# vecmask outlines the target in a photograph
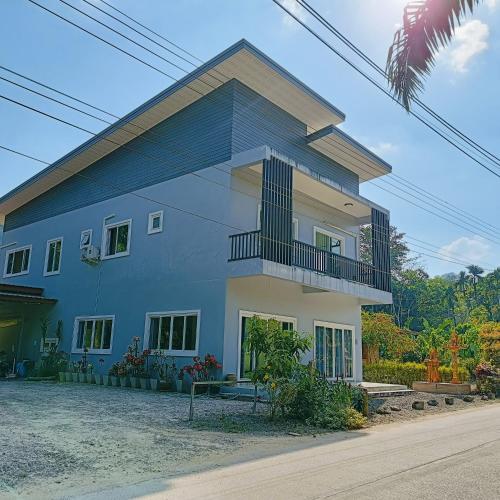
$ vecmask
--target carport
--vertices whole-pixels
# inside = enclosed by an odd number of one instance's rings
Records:
[[[41,337],[40,320],[48,315],[50,310],[57,301],[56,299],[43,297],[43,288],[6,284],[0,284],[0,361],[5,361],[11,371],[14,360],[30,359],[36,361],[40,355],[40,343]]]

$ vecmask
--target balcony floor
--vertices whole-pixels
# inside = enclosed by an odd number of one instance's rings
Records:
[[[263,275],[294,282],[303,285],[305,293],[312,293],[331,292],[345,294],[359,298],[359,305],[392,304],[392,294],[363,284],[332,277],[312,271],[293,266],[289,266],[258,258],[244,260],[229,262],[230,270],[230,277],[239,277]]]

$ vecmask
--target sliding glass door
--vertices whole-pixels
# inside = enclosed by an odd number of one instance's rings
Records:
[[[315,357],[317,369],[327,378],[339,378],[352,379],[354,375],[353,356],[354,358],[354,329],[352,326],[321,322],[315,322]]]

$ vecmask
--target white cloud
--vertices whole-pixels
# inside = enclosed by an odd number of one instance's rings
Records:
[[[485,239],[477,235],[470,237],[464,236],[459,238],[440,248],[439,252],[442,256],[451,260],[458,260],[467,262],[473,264],[477,264],[481,265],[481,260],[484,264],[484,260],[491,256],[491,246]]]
[[[299,3],[296,2],[296,0],[280,0],[280,3],[288,10],[300,20],[306,22],[308,15],[304,8],[301,7]],[[300,27],[296,20],[292,17],[286,12],[282,10],[282,19],[285,26],[289,28],[295,28]]]
[[[397,151],[397,146],[389,142],[379,142],[377,145],[373,146],[369,146],[368,150],[369,149],[374,153],[379,156],[381,156],[392,153]]]
[[[468,67],[474,57],[485,51],[488,47],[489,29],[488,25],[478,20],[472,20],[456,28],[453,44],[450,49],[444,55],[448,60],[451,67],[455,72],[464,73],[468,71]]]
[[[495,10],[495,9],[497,6],[497,0],[485,0],[485,3],[487,7],[491,10]]]

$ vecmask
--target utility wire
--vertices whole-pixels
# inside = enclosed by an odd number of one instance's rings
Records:
[[[209,218],[193,212],[185,210],[179,207],[159,201],[135,192],[128,192],[123,195],[131,195],[150,202],[193,216],[200,218],[206,221],[211,222],[236,230],[245,232],[245,230],[214,219]],[[96,180],[79,172],[74,172],[61,167],[60,170],[67,173],[81,177],[92,182],[104,185],[113,189],[118,190],[118,188],[108,183],[97,182]],[[49,165],[50,163],[13,149],[0,145],[0,149],[2,149],[17,155],[28,158],[35,161]],[[464,261],[446,259],[444,258],[430,255],[410,249],[411,252],[427,256],[462,266],[471,264]],[[485,269],[485,271],[492,271],[492,269]],[[408,243],[411,247],[414,244]],[[432,250],[427,250],[432,252]]]
[[[112,28],[111,28],[92,17],[75,8],[75,10],[81,12],[88,17],[92,18],[92,19],[101,24],[102,24],[110,29],[115,32],[118,32]],[[59,15],[54,13],[58,17],[67,21],[71,24],[76,26],[79,27],[79,25],[74,24],[76,23],[71,22]],[[429,210],[413,203],[413,205],[418,207],[429,213],[435,213],[433,212],[429,212]],[[389,184],[398,189],[400,189],[396,186],[395,186],[389,182],[385,179],[381,179],[381,181]],[[138,44],[132,40],[128,37],[125,37],[122,33],[121,35],[123,36],[134,43],[135,43],[141,47],[144,47],[140,44]],[[33,1],[34,0],[28,0],[31,2],[39,6],[40,6],[38,3]],[[47,8],[41,7],[43,8],[49,12],[52,13],[54,12],[49,9],[45,9]],[[119,49],[117,50],[121,50],[121,49],[113,44],[111,45],[114,47]],[[448,219],[443,219],[443,217],[439,215],[436,215],[439,217],[444,220],[448,220],[449,221]],[[92,33],[87,30],[83,30],[88,33],[93,35]],[[202,94],[196,89],[192,89],[199,93],[201,96]],[[65,0],[59,0],[62,2],[68,5],[70,5],[63,1]],[[176,81],[172,76],[168,75],[167,75],[175,81]],[[386,192],[393,193],[390,191],[385,189]],[[100,37],[97,37],[101,40],[106,41]],[[130,55],[129,53],[125,51],[126,55]],[[134,55],[134,59],[140,59],[135,56]],[[210,85],[205,82],[202,82],[208,85]],[[409,193],[404,190],[402,190],[406,193]],[[412,194],[409,194],[414,197],[416,197]],[[214,89],[216,87],[210,86]],[[404,198],[399,197],[399,198],[404,199]],[[392,96],[388,95],[392,98]],[[381,187],[377,185],[377,187]],[[187,70],[183,70],[186,71],[187,73]],[[463,226],[459,226],[462,227],[463,229]],[[150,49],[145,49],[148,50]]]
[[[328,21],[315,9],[305,0],[295,0],[305,9],[349,48],[382,76],[387,79],[388,75],[384,69],[379,66],[368,56]],[[500,158],[487,150],[458,129],[418,98],[414,100],[420,107],[430,114],[443,125],[480,152],[488,159],[500,165]]]
[[[371,77],[363,71],[329,43],[309,26],[301,20],[286,7],[277,0],[271,0],[314,36],[352,68],[376,87],[394,102],[398,105],[402,107],[402,104],[393,96]],[[447,142],[460,151],[479,165],[500,179],[500,174],[489,167],[474,157],[460,146],[447,137],[435,127],[413,111],[410,110],[409,113],[431,130],[441,137]]]
[[[22,88],[56,102],[71,109],[81,112],[86,115],[91,116],[110,125],[112,123],[94,115],[92,115],[75,107],[69,105],[51,97],[39,92],[34,91],[24,86],[10,80],[0,77],[2,79],[8,82],[21,87]],[[428,212],[441,218],[446,221],[450,222],[464,229],[469,230],[468,228],[451,220],[433,212],[410,201],[405,199],[405,200],[414,205]],[[158,142],[153,141],[148,137],[142,135],[141,137],[145,140],[149,142],[153,142],[161,146],[163,145]],[[76,126],[78,128],[90,134],[95,134],[95,132]],[[385,189],[380,186],[376,186],[398,197],[398,195],[389,190]],[[419,199],[410,192],[403,190],[402,191],[417,199]],[[48,115],[42,112],[46,116],[56,119],[58,118],[52,115]],[[71,123],[64,120],[62,120],[64,124],[72,125]],[[231,174],[225,170],[218,168],[223,172],[229,175]],[[388,184],[400,190],[401,189],[391,183]],[[34,108],[28,107],[31,111],[39,111]],[[16,104],[21,105],[18,101],[12,101]],[[129,132],[137,137],[139,136],[134,133],[129,131]],[[200,176],[195,173],[192,173],[194,176]],[[9,97],[5,99],[10,100]],[[403,199],[405,198],[399,197]]]
[[[436,214],[427,210],[420,206],[413,203],[412,204],[414,205],[425,210],[434,215],[436,215]],[[386,191],[396,196],[395,194],[390,191],[385,189],[385,191]],[[452,221],[449,221],[449,219],[443,219],[446,220],[453,223]],[[461,227],[468,230],[468,229],[462,226],[459,227]],[[381,187],[379,188],[383,189],[382,187],[378,186],[376,187]],[[393,185],[395,187],[399,189],[398,187]],[[399,197],[402,199],[404,199],[405,198]],[[407,193],[410,194],[411,196],[411,193]],[[36,3],[35,1],[34,3]],[[58,17],[60,17],[59,15]],[[171,78],[173,78],[172,76]],[[407,201],[406,199],[405,201]]]

